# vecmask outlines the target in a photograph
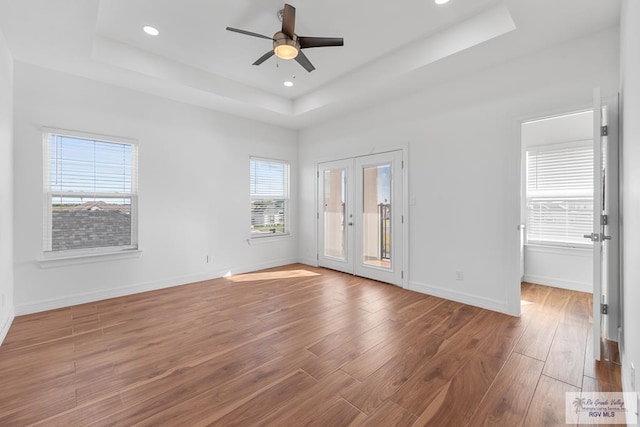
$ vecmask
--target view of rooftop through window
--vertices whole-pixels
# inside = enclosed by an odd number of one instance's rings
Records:
[[[134,170],[135,146],[131,144],[99,140],[49,133],[47,142],[46,175],[45,190],[50,200],[49,208],[51,221],[44,249],[51,251],[105,247],[131,246],[135,243],[132,234],[132,206],[135,202],[135,181]]]

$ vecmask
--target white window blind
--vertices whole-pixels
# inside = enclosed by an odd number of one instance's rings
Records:
[[[251,237],[259,237],[289,234],[289,163],[285,161],[256,158],[251,157],[250,162],[250,188],[251,210]]]
[[[574,143],[539,147],[526,151],[526,176],[527,242],[534,243],[565,246],[587,245],[589,241],[583,238],[583,234],[590,234],[593,226],[593,150],[591,141],[587,140]]]
[[[46,130],[44,135],[45,143],[44,179],[45,209],[44,252],[105,250],[105,248],[130,249],[137,248],[137,146],[132,142],[100,139],[92,135],[66,131]]]

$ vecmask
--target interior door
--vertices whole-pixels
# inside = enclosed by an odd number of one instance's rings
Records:
[[[318,265],[325,267],[401,286],[403,279],[403,192],[402,151],[390,152],[318,164]]]
[[[352,210],[353,202],[353,159],[348,159],[318,164],[318,171],[318,240],[318,262],[320,266],[352,274],[354,273],[353,252],[354,248],[353,241],[353,214]]]
[[[620,284],[619,271],[619,188],[619,156],[617,130],[618,98],[603,101],[598,87],[594,91],[594,147],[594,197],[593,232],[583,237],[591,239],[593,243],[593,353],[596,360],[606,359],[618,363],[618,352],[606,352],[602,354],[602,349],[607,349],[606,340],[616,340],[619,324],[619,288]]]
[[[606,111],[603,112],[600,88],[595,88],[594,92],[593,125],[594,123],[593,142],[594,163],[593,168],[594,184],[593,201],[593,230],[591,234],[584,236],[593,242],[593,352],[595,360],[601,360],[601,344],[604,339],[603,333],[605,329],[603,323],[602,304],[604,304],[603,279],[606,269],[604,251],[604,242],[611,239],[611,236],[606,236],[604,228],[605,222],[605,178],[604,159],[606,159],[606,132],[603,132],[603,127],[606,122]]]

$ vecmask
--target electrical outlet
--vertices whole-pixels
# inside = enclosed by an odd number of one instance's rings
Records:
[[[461,270],[456,270],[456,280],[459,281],[463,281],[464,279],[464,272]]]
[[[206,263],[210,263],[213,262],[213,257],[210,255],[206,255]]]

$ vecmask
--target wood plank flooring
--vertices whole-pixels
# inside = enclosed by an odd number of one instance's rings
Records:
[[[522,318],[512,317],[324,269],[293,265],[274,269],[92,303],[16,318],[0,351],[0,426],[152,425],[289,426],[448,426],[479,425],[500,426],[564,424],[564,393],[570,391],[621,391],[619,366],[593,362],[586,350],[591,348],[591,295],[529,284],[522,284]]]

